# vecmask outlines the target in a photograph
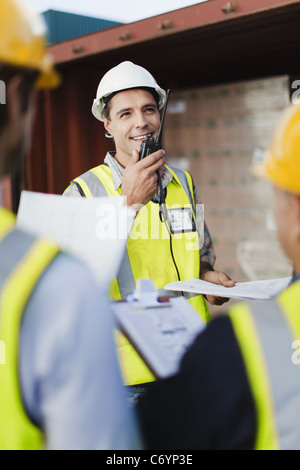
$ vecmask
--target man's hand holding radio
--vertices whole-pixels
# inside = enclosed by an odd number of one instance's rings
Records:
[[[158,180],[156,172],[159,170],[162,176],[165,161],[164,157],[165,153],[164,150],[160,149],[141,160],[139,160],[139,151],[134,150],[130,161],[124,170],[121,195],[127,197],[127,205],[132,207],[138,211],[142,205],[146,205],[151,200],[158,189]]]

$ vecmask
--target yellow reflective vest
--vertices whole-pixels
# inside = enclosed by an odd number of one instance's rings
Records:
[[[124,298],[134,290],[137,280],[143,278],[151,278],[157,289],[161,289],[168,283],[178,280],[178,272],[181,281],[200,277],[200,252],[198,230],[185,233],[172,234],[172,246],[168,226],[160,220],[159,204],[150,201],[147,205],[141,208],[136,217],[128,240],[127,247],[119,272],[110,285],[110,294],[112,299],[117,300]],[[111,170],[108,165],[99,165],[73,180],[71,184],[76,184],[82,196],[89,197],[100,197],[106,195],[113,197],[121,195],[121,186],[117,189],[114,188]],[[121,364],[125,383],[129,385],[145,383],[154,380],[153,376],[140,357],[129,343],[119,332],[117,337],[119,357]],[[174,177],[167,186],[166,199],[166,208],[190,208],[195,223],[195,205],[192,178],[187,172],[169,167],[167,167]],[[203,296],[199,295],[189,297],[188,299],[204,321],[208,322],[211,317]]]
[[[230,310],[229,314],[239,343],[256,408],[257,422],[257,431],[255,449],[260,450],[293,449],[300,449],[300,367],[300,280],[292,284],[277,297],[276,301],[245,303],[237,304]]]
[[[18,372],[18,350],[21,319],[28,300],[38,280],[48,265],[58,253],[58,248],[47,241],[37,239],[15,228],[15,216],[4,209],[0,209],[0,450],[28,450],[43,449],[43,433],[31,422],[24,408],[21,393]]]

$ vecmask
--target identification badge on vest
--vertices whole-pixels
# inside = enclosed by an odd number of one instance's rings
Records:
[[[181,233],[192,232],[196,231],[196,225],[193,217],[191,208],[175,208],[173,209],[167,209],[167,217],[170,230],[172,234]]]

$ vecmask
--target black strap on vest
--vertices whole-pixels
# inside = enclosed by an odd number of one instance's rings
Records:
[[[79,183],[73,180],[72,183],[75,184],[75,185],[77,188],[79,192],[82,197],[86,197],[86,196],[83,191]]]

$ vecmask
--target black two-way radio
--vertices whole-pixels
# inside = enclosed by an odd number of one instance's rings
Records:
[[[159,129],[156,138],[147,136],[145,138],[142,142],[139,154],[139,160],[141,160],[149,155],[162,148],[162,133],[165,117],[168,101],[169,97],[170,89],[168,89],[166,95],[166,100],[163,112]],[[161,178],[158,170],[157,173],[158,183],[160,194],[160,203],[164,203],[164,192],[162,187]]]

